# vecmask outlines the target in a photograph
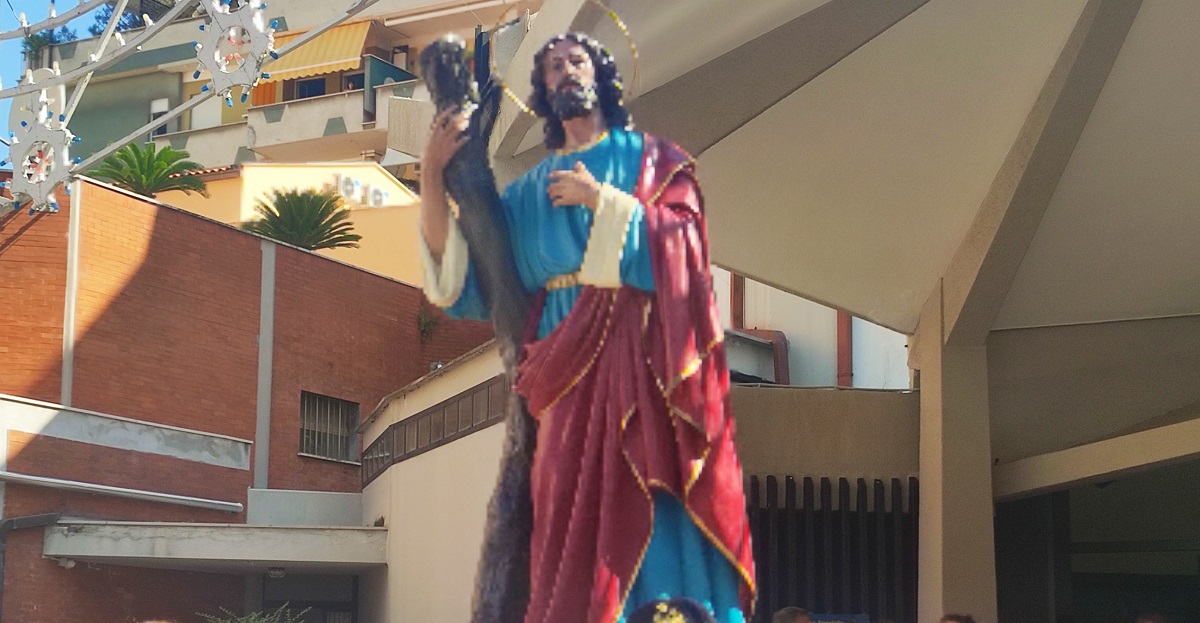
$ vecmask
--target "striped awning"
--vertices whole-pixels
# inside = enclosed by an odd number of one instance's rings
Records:
[[[266,66],[263,70],[270,76],[262,82],[273,82],[359,69],[367,35],[371,21],[362,21],[335,27]],[[279,51],[303,32],[275,34],[274,48]]]

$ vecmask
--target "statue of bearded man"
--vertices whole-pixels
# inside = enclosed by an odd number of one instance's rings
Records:
[[[533,510],[527,623],[612,623],[626,620],[639,607],[666,599],[687,598],[704,605],[719,623],[742,623],[749,618],[755,593],[751,547],[728,395],[729,384],[720,323],[713,298],[703,205],[691,158],[671,142],[635,130],[622,103],[622,84],[611,54],[591,38],[573,33],[552,38],[535,56],[530,107],[545,120],[544,141],[551,154],[504,190],[502,206],[521,283],[536,298],[515,386],[538,425],[531,480]],[[437,115],[422,161],[421,239],[428,297],[454,317],[487,318],[487,308],[463,236],[447,205],[443,171],[465,139],[470,117],[459,110]]]

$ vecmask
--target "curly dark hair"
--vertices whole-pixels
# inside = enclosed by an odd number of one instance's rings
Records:
[[[633,125],[631,117],[623,104],[623,84],[612,54],[599,42],[585,34],[572,32],[556,36],[549,41],[536,53],[531,78],[533,89],[529,104],[533,112],[544,119],[544,143],[548,149],[560,149],[565,143],[565,131],[561,120],[553,112],[545,79],[544,59],[547,52],[556,44],[568,41],[581,45],[588,53],[594,66],[597,95],[605,123],[610,128],[632,129]]]

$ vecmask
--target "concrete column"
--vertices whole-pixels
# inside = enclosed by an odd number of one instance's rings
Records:
[[[935,623],[941,615],[951,612],[972,614],[980,623],[995,623],[997,615],[990,434],[986,349],[985,345],[959,344],[947,345],[942,341],[944,299],[940,281],[922,314],[917,333],[916,367],[920,369],[920,437],[919,470],[921,482],[918,569],[918,621]]]
[[[260,242],[262,253],[260,303],[260,325],[258,339],[258,368],[257,383],[255,444],[253,466],[253,487],[260,489],[269,488],[269,475],[273,362],[276,247],[276,242],[264,239]]]

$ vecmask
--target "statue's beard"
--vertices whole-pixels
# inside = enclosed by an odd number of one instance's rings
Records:
[[[552,112],[559,120],[567,120],[586,116],[596,109],[599,103],[595,85],[584,86],[573,83],[568,85],[564,85],[548,94]]]

